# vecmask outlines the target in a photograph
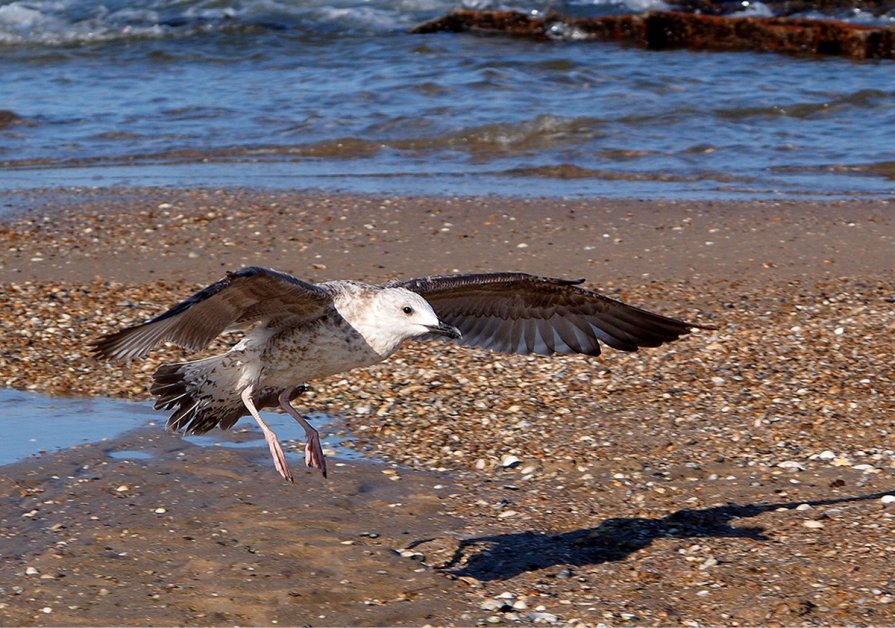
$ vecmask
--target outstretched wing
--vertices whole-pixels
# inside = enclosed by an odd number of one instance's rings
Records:
[[[273,327],[289,325],[320,316],[332,303],[331,294],[321,286],[304,282],[290,275],[261,267],[248,267],[232,273],[188,298],[161,315],[145,323],[104,336],[92,342],[94,354],[108,358],[129,359],[145,356],[158,342],[170,341],[192,350],[199,350],[205,347],[217,336],[230,327],[245,325],[255,321],[263,321]]]
[[[639,347],[654,347],[677,339],[695,328],[706,327],[662,316],[620,302],[579,286],[584,280],[568,280],[535,276],[522,273],[488,273],[478,274],[427,277],[391,282],[390,286],[401,286],[418,293],[429,302],[441,320],[460,329],[463,335],[457,342],[491,349],[497,352],[527,354],[580,353],[594,355],[600,354],[600,341],[616,349],[633,352]]]

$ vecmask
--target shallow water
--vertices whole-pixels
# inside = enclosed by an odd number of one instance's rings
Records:
[[[0,430],[5,436],[0,442],[0,465],[10,464],[28,457],[87,443],[113,440],[126,432],[148,426],[158,426],[159,431],[164,429],[165,415],[153,409],[151,402],[131,402],[114,399],[49,397],[41,394],[9,389],[0,389]],[[183,437],[194,445],[268,449],[260,431],[250,421],[239,424],[234,432],[214,431],[202,436]],[[340,459],[355,459],[363,456],[343,445],[352,439],[332,434],[333,422],[324,414],[309,414],[310,418],[321,433],[323,447]],[[303,433],[291,418],[281,414],[265,413],[265,419],[282,439]],[[152,457],[148,452],[136,450],[116,450],[109,453],[110,457],[121,459],[144,459]],[[283,448],[291,463],[298,464],[303,458],[303,449],[290,440],[289,446]]]
[[[810,59],[751,53],[652,52],[605,43],[537,42],[458,34],[409,35],[407,28],[457,5],[447,0],[355,1],[246,0],[242,2],[151,0],[97,4],[79,0],[0,1],[0,108],[17,116],[0,129],[0,187],[13,188],[123,184],[303,188],[383,193],[573,195],[710,198],[796,196],[829,197],[891,194],[895,168],[895,69],[892,62],[859,63],[838,58]],[[631,0],[631,4],[590,2],[549,3],[564,12],[589,15],[665,6]],[[516,8],[543,12],[548,3],[515,4]]]

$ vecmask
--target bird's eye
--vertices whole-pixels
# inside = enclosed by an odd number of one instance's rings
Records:
[[[411,315],[414,311],[412,307],[408,305],[405,305],[402,309],[405,314],[407,315]]]

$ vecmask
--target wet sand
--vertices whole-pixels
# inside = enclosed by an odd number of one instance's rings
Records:
[[[199,624],[420,625],[496,623],[679,624],[894,623],[895,577],[890,564],[895,519],[892,430],[895,333],[895,220],[887,203],[687,203],[361,197],[240,191],[121,190],[6,194],[0,200],[13,212],[0,225],[0,320],[6,341],[0,359],[0,383],[54,393],[141,397],[155,365],[183,354],[170,348],[131,366],[97,364],[83,351],[85,338],[150,316],[231,268],[260,263],[316,280],[345,277],[373,280],[437,272],[509,269],[586,278],[599,291],[667,314],[719,325],[666,347],[629,355],[608,350],[600,359],[501,357],[478,351],[410,345],[383,365],[316,383],[307,407],[339,417],[340,428],[380,462],[344,462],[326,479],[300,472],[294,486],[279,482],[264,450],[196,447],[158,428],[0,468],[8,493],[0,508],[0,622],[7,624]],[[121,449],[151,452],[149,459],[118,460],[108,454]]]

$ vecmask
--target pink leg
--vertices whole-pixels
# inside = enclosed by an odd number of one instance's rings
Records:
[[[286,461],[285,456],[278,440],[277,436],[267,425],[262,419],[251,398],[254,387],[250,385],[242,391],[241,397],[244,404],[263,431],[272,456],[275,467],[282,477],[290,482],[294,482],[293,478]]]
[[[285,389],[279,394],[278,399],[280,406],[302,426],[305,432],[307,442],[305,450],[305,457],[306,465],[311,468],[317,468],[321,470],[325,478],[327,474],[326,469],[326,463],[318,432],[308,422],[291,404],[290,400],[293,396],[294,390],[302,384],[292,389]]]

